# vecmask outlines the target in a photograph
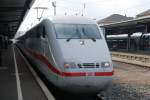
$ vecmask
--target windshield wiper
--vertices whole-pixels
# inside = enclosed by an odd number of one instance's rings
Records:
[[[68,42],[72,39],[73,36],[77,34],[80,35],[80,39],[82,37],[81,34],[78,29],[76,29],[76,33],[71,35],[70,38],[66,39],[67,43]],[[84,28],[82,28],[82,32],[84,35],[85,36],[89,39],[90,39],[94,42],[96,42],[96,39],[87,35],[85,32]],[[83,37],[82,39],[84,39]]]
[[[69,38],[65,40],[67,41],[68,42],[73,38]]]
[[[96,42],[96,39],[95,38],[91,38],[92,41],[93,39],[93,42]]]
[[[94,42],[96,42],[96,39],[89,36],[85,33],[85,30],[86,29],[82,28],[82,32],[85,36],[89,38]]]
[[[71,38],[66,39],[67,42],[69,42],[75,34],[73,34],[69,37]]]
[[[80,35],[79,38],[80,36],[81,38],[81,34],[79,34],[79,31],[76,27],[76,33],[71,35],[70,38],[66,39],[67,43],[68,42],[72,39],[73,36],[77,34]]]

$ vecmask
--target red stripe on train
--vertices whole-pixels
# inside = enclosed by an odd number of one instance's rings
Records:
[[[62,72],[58,69],[49,63],[49,61],[41,54],[34,51],[30,49],[27,50],[35,57],[48,66],[49,69],[53,72],[61,76],[71,77],[76,76],[86,76],[86,72]],[[113,71],[111,72],[94,72],[94,75],[97,76],[111,76],[115,73]]]

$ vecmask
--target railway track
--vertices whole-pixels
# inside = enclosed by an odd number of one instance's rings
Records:
[[[130,64],[119,62],[113,61],[114,67],[114,73],[115,73],[113,77],[113,84],[111,94],[108,95],[109,100],[150,100],[150,78],[149,80],[150,74],[150,69],[146,67],[140,67],[136,65]]]

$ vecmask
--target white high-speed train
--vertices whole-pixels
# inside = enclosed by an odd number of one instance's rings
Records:
[[[57,17],[52,20],[45,19],[35,26],[28,31],[23,36],[18,38],[20,43],[18,43],[25,54],[36,66],[45,76],[49,81],[59,88],[66,91],[76,93],[97,93],[106,90],[111,84],[113,73],[113,67],[112,62],[108,48],[104,37],[102,32],[99,28],[95,21],[91,20],[87,18],[79,17]]]

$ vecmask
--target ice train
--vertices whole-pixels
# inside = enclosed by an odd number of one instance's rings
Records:
[[[18,44],[25,54],[31,61],[35,63],[36,67],[40,70],[49,81],[57,87],[63,90],[74,93],[97,93],[106,90],[110,85],[111,87],[113,72],[113,67],[111,57],[104,37],[102,32],[96,23],[96,22],[90,19],[82,17],[57,17],[52,20],[46,19],[43,20],[38,24],[25,33],[26,34],[18,38],[19,41]]]

